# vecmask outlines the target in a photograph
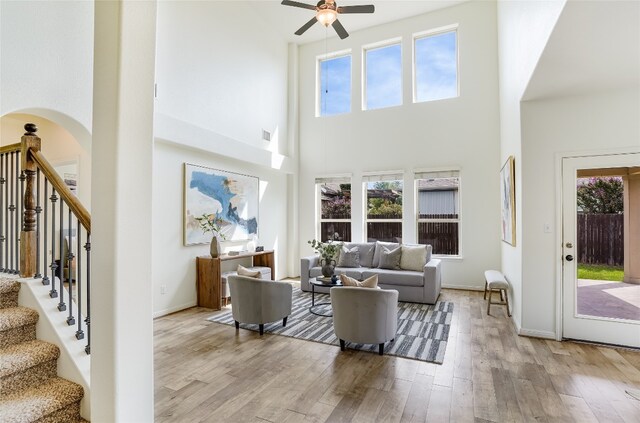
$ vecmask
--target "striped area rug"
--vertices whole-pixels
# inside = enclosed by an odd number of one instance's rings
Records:
[[[453,302],[438,302],[434,305],[398,302],[398,326],[397,335],[394,342],[385,344],[385,354],[437,363],[441,364],[444,358],[453,310]],[[335,345],[339,344],[333,330],[333,322],[331,317],[322,317],[309,313],[309,307],[311,303],[311,294],[294,287],[293,292],[292,313],[288,318],[287,327],[282,327],[282,321],[266,324],[263,329],[267,333],[282,335],[305,340]],[[231,310],[206,319],[213,322],[234,326],[234,321]],[[347,348],[378,353],[378,345],[368,345],[347,343]],[[329,295],[323,294],[316,294],[315,303],[330,302]],[[314,310],[326,314],[331,313],[331,305],[316,307]],[[258,325],[244,324],[240,323],[241,328],[258,331]]]

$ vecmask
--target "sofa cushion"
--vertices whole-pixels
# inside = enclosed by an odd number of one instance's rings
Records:
[[[355,279],[362,280],[363,271],[368,270],[370,269],[366,268],[344,268],[336,267],[334,272],[336,275],[340,275],[345,274],[345,275]]]
[[[376,241],[374,254],[371,268],[372,267],[376,268],[380,266],[379,265],[380,256],[382,252],[384,246],[389,247],[393,249],[397,248],[400,244],[397,243],[387,242]]]
[[[422,272],[424,267],[426,263],[427,253],[427,245],[406,245],[404,244],[400,246],[402,251],[400,263],[400,268],[404,270],[411,270],[415,271]]]
[[[379,261],[379,268],[395,270],[400,270],[400,266],[402,250],[401,247],[399,247],[392,249],[388,247],[383,247],[383,251],[381,253]]]
[[[322,271],[320,266],[315,266],[317,267],[314,267],[309,270],[309,277],[311,278],[315,278],[321,276],[322,276]]]
[[[378,275],[374,275],[362,281],[350,277],[346,275],[342,274],[340,277],[341,281],[344,286],[350,286],[366,288],[377,288],[378,282]]]
[[[372,267],[374,253],[375,247],[375,243],[372,242],[368,243],[347,243],[343,246],[350,249],[357,247],[359,255],[359,265],[362,267]]]
[[[359,260],[359,252],[358,247],[348,248],[343,246],[340,251],[339,258],[337,262],[337,266],[341,267],[345,267],[354,268],[360,267]]]
[[[378,275],[378,284],[391,285],[418,286],[424,286],[424,272],[406,271],[398,271],[386,269],[368,269],[363,272],[362,277],[367,278],[376,274]]]

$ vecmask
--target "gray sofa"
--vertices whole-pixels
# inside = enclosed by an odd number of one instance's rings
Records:
[[[362,280],[374,275],[378,275],[378,285],[383,289],[393,289],[399,292],[399,301],[433,304],[437,301],[441,287],[441,263],[439,259],[431,258],[431,246],[427,245],[427,259],[422,272],[407,270],[392,270],[373,267],[374,263],[369,266],[359,267],[335,267],[335,274],[339,275],[343,273],[358,280]],[[322,275],[318,255],[301,258],[301,290],[306,291],[312,291],[308,280]],[[345,247],[363,246],[363,248],[380,248],[377,243],[347,243]],[[329,288],[315,286],[315,292],[329,293]],[[365,258],[364,264],[369,264]]]

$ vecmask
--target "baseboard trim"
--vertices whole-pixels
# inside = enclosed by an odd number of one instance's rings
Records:
[[[524,336],[538,338],[548,339],[555,340],[556,336],[554,332],[549,331],[545,331],[535,330],[523,328],[519,328],[518,333],[519,335]]]
[[[197,302],[193,300],[193,302],[184,303],[184,304],[168,308],[169,309],[160,310],[153,313],[153,318],[161,317],[166,315],[180,311],[186,309],[197,306]]]
[[[480,292],[484,291],[484,287],[477,287],[462,285],[456,285],[444,284],[440,287],[442,288],[451,289],[461,290],[480,291]]]

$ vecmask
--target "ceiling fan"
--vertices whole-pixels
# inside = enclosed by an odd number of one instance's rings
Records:
[[[283,0],[281,4],[285,5],[313,10],[317,13],[314,17],[294,33],[297,35],[301,35],[305,32],[318,21],[326,27],[330,25],[334,28],[336,32],[341,39],[345,39],[349,34],[337,18],[337,14],[374,13],[375,9],[374,5],[359,5],[338,7],[334,0],[320,0],[316,6],[295,1]]]

